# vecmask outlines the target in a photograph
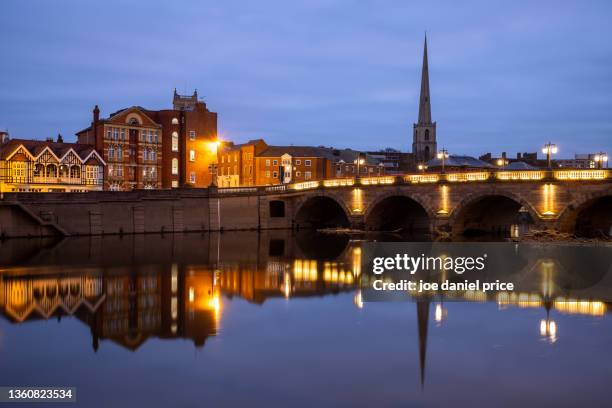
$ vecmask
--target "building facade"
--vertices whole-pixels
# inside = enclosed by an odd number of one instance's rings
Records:
[[[198,100],[197,91],[191,96],[178,95],[175,90],[173,98],[173,109],[161,110],[149,110],[136,106],[115,112],[105,119],[100,119],[100,111],[97,104],[93,111],[93,118],[91,126],[77,133],[79,143],[95,146],[102,154],[108,165],[104,186],[107,190],[119,190],[173,188],[189,186],[196,187],[207,187],[212,181],[212,170],[217,158],[217,114],[208,110],[205,103]]]
[[[343,178],[354,177],[358,174],[362,177],[384,175],[385,170],[384,166],[370,155],[349,149],[337,149],[322,147],[298,146],[268,146],[263,140],[259,139],[240,145],[226,143],[220,147],[218,155],[218,168],[217,183],[219,187],[228,187],[284,184],[335,178]]]
[[[69,143],[64,143],[59,135],[57,143],[50,139],[45,141],[37,140],[14,139],[10,140],[4,134],[0,148],[0,192],[82,192],[102,190],[106,163],[92,146]]]

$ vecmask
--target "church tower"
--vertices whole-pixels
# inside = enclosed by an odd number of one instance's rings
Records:
[[[428,60],[427,49],[427,39],[425,35],[420,96],[419,107],[418,122],[413,125],[413,140],[412,151],[416,163],[426,162],[435,157],[437,151],[436,132],[436,123],[432,122],[431,115],[430,93],[429,84]]]

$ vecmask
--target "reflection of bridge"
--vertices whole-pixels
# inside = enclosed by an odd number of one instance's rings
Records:
[[[531,224],[587,235],[609,234],[612,223],[612,174],[607,170],[565,170],[537,171],[488,171],[439,174],[435,173],[350,179],[334,179],[276,186],[117,192],[92,192],[85,194],[49,194],[8,193],[0,204],[0,234],[7,236],[40,235],[83,235],[249,229],[271,229],[330,226],[353,226],[376,230],[445,230],[457,234],[472,230],[501,232]]]
[[[162,236],[158,235],[123,237],[87,237],[66,239],[58,245],[29,250],[23,254],[4,255],[14,243],[21,248],[24,242],[10,240],[0,247],[0,259],[5,267],[0,268],[0,314],[16,324],[69,315],[76,317],[90,327],[94,351],[106,340],[135,351],[150,338],[173,339],[190,339],[197,346],[202,346],[208,337],[216,335],[223,320],[223,295],[243,298],[255,304],[261,304],[272,298],[288,299],[331,294],[355,290],[361,277],[361,248],[358,242],[348,242],[338,236],[342,249],[332,258],[318,258],[296,245],[290,231],[270,231],[262,233],[199,234]],[[494,300],[502,310],[510,306],[551,309],[566,313],[602,316],[608,307],[602,302],[554,297],[555,292],[540,293],[495,294],[488,298],[484,292],[464,292],[463,299],[476,302]],[[427,297],[416,297],[417,305],[403,304],[409,310],[416,310],[421,382],[425,379],[427,340],[431,333],[430,315],[437,325],[449,317],[444,305]],[[528,264],[527,268],[538,267],[536,276],[547,279],[540,281],[542,288],[554,288],[548,268],[555,268],[551,265]],[[534,329],[540,323],[540,332],[553,340],[558,335],[555,321],[548,319],[534,322]],[[357,290],[355,297],[356,308],[364,307]]]

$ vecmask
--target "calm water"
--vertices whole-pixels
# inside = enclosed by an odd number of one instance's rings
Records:
[[[6,241],[0,244],[0,385],[77,386],[78,406],[184,406],[437,406],[451,404],[462,406],[610,406],[612,375],[612,322],[607,304],[595,301],[563,306],[530,299],[504,303],[492,301],[363,303],[357,285],[360,273],[360,242],[344,238],[274,232],[193,235],[139,236]]]

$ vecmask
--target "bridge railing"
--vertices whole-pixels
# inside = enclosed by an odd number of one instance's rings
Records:
[[[611,177],[612,171],[605,169],[571,169],[567,170],[522,170],[516,171],[500,170],[439,173],[424,173],[395,176],[385,176],[354,178],[343,178],[320,180],[314,180],[290,184],[283,184],[267,186],[241,187],[218,188],[219,194],[255,194],[278,193],[326,188],[385,185],[402,184],[433,184],[443,182],[451,183],[510,182],[549,180],[569,181],[576,180],[604,180]]]

